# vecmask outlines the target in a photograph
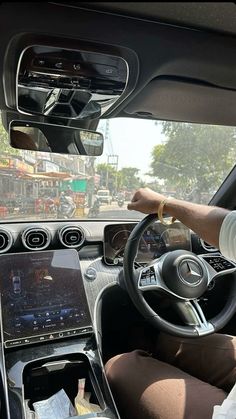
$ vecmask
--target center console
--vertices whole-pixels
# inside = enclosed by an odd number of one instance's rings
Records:
[[[96,341],[82,278],[78,253],[73,248],[53,251],[35,252],[0,255],[1,309],[2,313],[1,336],[1,371],[6,391],[5,397],[6,403],[6,419],[34,419],[34,403],[49,398],[62,389],[73,403],[78,390],[78,379],[85,378],[85,391],[91,394],[91,403],[98,405],[101,413],[91,413],[72,417],[85,418],[99,417],[108,418],[119,418],[108,386]]]

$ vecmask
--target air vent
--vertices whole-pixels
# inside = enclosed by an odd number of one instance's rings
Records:
[[[13,244],[13,238],[11,234],[11,233],[6,230],[0,229],[0,253],[4,253],[8,251],[11,247]]]
[[[50,233],[47,229],[40,227],[28,227],[22,234],[22,242],[25,247],[30,250],[41,250],[45,249],[49,246],[51,239]]]
[[[62,227],[58,234],[59,234],[59,239],[60,241],[65,247],[70,248],[76,248],[82,245],[85,239],[84,233],[82,229],[76,226],[66,226]]]
[[[204,241],[205,240],[200,239],[201,246],[208,252],[218,252],[219,250],[213,246]]]

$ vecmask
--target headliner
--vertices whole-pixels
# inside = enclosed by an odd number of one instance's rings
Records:
[[[130,16],[172,24],[182,26],[205,29],[217,32],[227,33],[236,35],[236,4],[233,2],[83,2],[69,1],[68,4],[95,10],[100,10]]]
[[[129,68],[132,86],[117,106],[103,117],[136,117],[159,119],[169,119],[216,124],[236,125],[236,115],[234,104],[236,100],[236,3],[193,3],[107,2],[78,2],[68,1],[67,3],[45,2],[28,2],[0,3],[0,72],[4,75],[0,79],[0,109],[7,111],[10,117],[10,110],[15,111],[15,78],[18,60],[25,35],[33,39],[41,34],[47,37],[59,37],[70,46],[71,41],[78,42],[97,43],[95,49],[115,47],[124,54],[124,51],[132,53],[132,62]],[[83,128],[92,128],[83,124]],[[7,99],[4,95],[4,87]]]

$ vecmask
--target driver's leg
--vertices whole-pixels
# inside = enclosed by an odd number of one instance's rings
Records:
[[[155,353],[152,355],[163,361],[175,366],[200,379],[222,389],[227,392],[229,392],[236,381],[236,337],[220,334],[215,334],[208,336],[194,339],[174,337],[163,333],[160,333],[157,339]]]
[[[221,404],[225,398],[227,394],[223,391],[200,380],[191,376],[175,367],[162,362],[149,356],[146,352],[138,350],[114,357],[106,365],[106,373],[116,402],[122,419],[211,419],[214,405]]]

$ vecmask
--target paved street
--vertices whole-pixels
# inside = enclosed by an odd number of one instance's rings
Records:
[[[115,201],[110,205],[101,205],[99,215],[93,219],[135,219],[139,219],[143,217],[139,212],[127,210],[127,205],[129,201],[124,203],[123,207],[119,207]],[[12,220],[33,221],[38,221],[54,219],[55,220],[58,216],[55,214],[45,214],[40,214],[35,215],[25,214],[16,214],[6,217],[6,222],[7,220],[14,221]],[[84,214],[83,218],[87,218],[88,213],[90,208],[84,208]],[[73,218],[81,218],[80,216],[76,216]]]
[[[109,207],[108,205],[100,207],[100,213],[98,217],[99,219],[106,218],[125,219],[131,219],[129,218],[135,219],[133,218],[138,219],[142,218],[142,216],[139,212],[126,210],[128,209],[127,208],[128,201],[122,206],[124,207],[120,207],[116,204],[118,203],[112,203]]]

